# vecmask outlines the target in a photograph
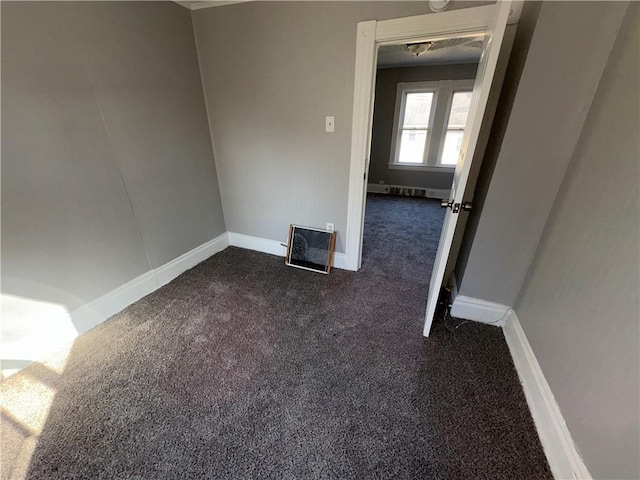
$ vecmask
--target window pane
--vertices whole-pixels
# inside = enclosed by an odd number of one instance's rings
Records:
[[[472,92],[455,92],[453,96],[450,116],[448,123],[448,128],[464,128],[466,123],[472,96]]]
[[[406,98],[405,109],[403,123],[403,127],[408,128],[427,128],[428,126],[433,97],[433,92],[425,92],[423,93],[407,93]]]
[[[398,163],[422,163],[424,154],[425,145],[427,134],[427,130],[410,130],[408,131],[403,131],[400,140],[400,145],[398,159]]]
[[[457,163],[460,151],[464,132],[459,130],[448,130],[446,134],[444,146],[441,160],[441,164],[455,166]]]

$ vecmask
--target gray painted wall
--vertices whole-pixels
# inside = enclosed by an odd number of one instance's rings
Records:
[[[374,111],[369,176],[369,183],[378,183],[382,180],[385,184],[440,189],[450,189],[453,179],[453,173],[443,172],[426,172],[389,169],[388,165],[390,158],[397,88],[397,84],[401,82],[409,82],[475,79],[477,64],[460,64],[458,65],[445,65],[378,69],[376,79]]]
[[[225,231],[189,10],[170,2],[2,2],[2,292],[57,303],[74,309],[212,239]]]
[[[640,264],[640,145],[638,133],[640,129],[640,47],[638,3],[632,3],[598,89],[527,279],[516,305],[516,312],[563,413],[575,441],[594,479],[640,479],[639,457],[640,447],[640,329],[638,319],[640,309],[638,268]]]
[[[503,82],[506,91],[517,88],[517,79],[514,83],[514,65],[510,58],[512,47],[520,50],[515,56],[521,54],[521,39],[523,32],[519,21],[518,25],[507,25],[504,38],[486,107],[476,146],[464,196],[464,201],[472,203],[471,215],[477,209],[475,193],[476,185],[481,168],[487,159],[485,153],[494,129],[494,116],[498,115],[498,122],[501,115],[508,106],[503,103]],[[460,211],[445,271],[444,279],[445,285],[452,286],[456,278],[450,278],[455,270],[469,216],[468,212]],[[521,14],[521,21],[525,23],[530,21],[531,15],[530,11],[538,2],[531,1],[524,4]]]
[[[365,20],[389,18],[428,13],[428,2],[252,2],[192,12],[215,151],[226,223],[229,231],[275,240],[285,241],[290,222],[322,227],[328,222],[335,223],[337,232],[337,252],[344,252],[344,235],[346,227],[356,35],[357,22]],[[335,115],[335,133],[325,133],[324,124],[326,115]],[[456,8],[479,4],[455,2]]]
[[[460,282],[460,294],[471,297],[513,306],[522,285],[579,135],[588,109],[619,28],[626,6],[625,2],[543,2],[500,150],[474,236]]]
[[[534,32],[542,2],[533,0],[524,2],[520,18],[514,35],[512,48],[508,57],[502,88],[494,97],[490,96],[489,100],[491,104],[495,106],[495,116],[488,132],[484,132],[487,138],[485,151],[478,161],[474,158],[467,188],[465,192],[465,200],[473,203],[473,209],[468,213],[461,212],[455,232],[447,273],[455,271],[456,288],[460,289],[460,282],[464,273],[485,200],[498,157],[526,60],[531,40]],[[475,186],[470,195],[466,195],[472,185]]]

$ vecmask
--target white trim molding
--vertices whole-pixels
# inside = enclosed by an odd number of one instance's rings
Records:
[[[246,3],[254,0],[223,0],[215,1],[217,0],[205,1],[194,1],[172,0],[176,3],[190,10],[198,10],[206,8],[226,6],[227,5],[232,5],[240,3]]]
[[[451,290],[451,306],[454,302],[458,295],[458,285],[457,280],[455,274],[455,272],[452,272],[449,281],[450,286]]]
[[[190,1],[172,0],[176,3],[191,10],[198,10],[206,8],[217,7],[251,2],[257,0],[212,0]],[[522,2],[514,2],[514,6],[510,12],[509,23],[516,23],[520,15],[522,8]]]
[[[285,257],[286,253],[286,247],[279,241],[252,236],[228,231],[229,245],[241,248],[260,252],[278,256]]]
[[[229,245],[284,257],[287,249],[278,241],[230,232],[226,232],[159,267],[142,274],[128,282],[72,311],[68,315],[78,335],[83,333],[98,325],[137,301],[159,289],[173,280],[186,271],[194,267],[214,255],[226,249]],[[347,270],[346,254],[342,253],[334,253],[334,268]],[[24,368],[33,360],[25,360],[18,363],[18,368]]]
[[[186,271],[194,267],[205,260],[227,248],[229,244],[227,232],[225,232],[214,239],[198,247],[155,269],[154,272],[158,283],[158,287],[164,286]]]
[[[592,477],[579,453],[548,383],[545,378],[534,353],[515,313],[512,309],[503,328],[504,335],[510,351],[544,450],[554,478],[559,479],[568,479],[591,480]]]
[[[226,249],[229,245],[284,257],[287,249],[277,241],[230,232],[226,232],[163,265],[144,273],[128,282],[69,313],[70,318],[78,334],[84,333],[139,300],[172,281],[180,275],[210,257]],[[347,269],[346,255],[342,253],[334,253],[334,267],[340,269]]]
[[[251,236],[232,232],[228,232],[229,245],[241,248],[279,256],[284,258],[286,255],[286,247],[281,242],[274,240]],[[333,267],[339,269],[348,270],[345,254],[336,252],[334,255]]]
[[[358,23],[355,62],[354,93],[350,158],[349,188],[348,193],[346,240],[346,253],[349,270],[357,271],[360,267],[362,251],[361,247],[364,224],[364,217],[363,210],[366,196],[365,179],[368,171],[370,146],[369,136],[371,132],[373,117],[373,102],[375,86],[375,67],[377,59],[376,38],[376,20],[371,20]]]
[[[345,246],[349,269],[358,270],[361,263],[366,181],[366,174],[369,167],[371,142],[369,136],[371,132],[377,55],[377,46],[410,41],[427,41],[456,36],[470,36],[493,29],[498,22],[517,23],[522,6],[522,0],[505,1],[492,5],[464,8],[456,10],[381,21],[371,20],[358,23],[356,39],[354,88],[352,120],[348,201]],[[489,88],[479,94],[478,101],[483,111]],[[468,171],[461,168],[461,179],[455,185],[465,185]],[[491,57],[491,66],[497,61],[497,49],[492,49],[493,53],[487,56],[487,60]],[[502,44],[503,33],[501,28],[501,33],[496,38],[494,31],[493,43]],[[464,187],[455,190],[460,198],[464,193]],[[471,142],[469,150],[475,149],[475,142]],[[494,68],[492,67],[487,78],[492,77]],[[475,133],[470,136],[475,138]]]
[[[391,163],[387,163],[387,167],[390,169],[399,170],[415,171],[432,172],[436,172],[453,174],[455,171],[455,167],[441,166],[436,165],[416,164],[407,164]]]
[[[424,26],[428,24],[431,39],[436,39],[439,34],[442,38],[449,36],[451,25],[455,26],[461,37],[464,32],[469,32],[470,35],[485,28],[491,21],[495,12],[495,5],[486,5],[442,12],[436,14],[432,13],[383,21],[379,23],[376,39],[382,42],[387,41],[393,41],[399,38],[407,38],[414,37],[418,39],[424,36]],[[523,0],[516,0],[511,2],[507,24],[516,24],[519,20],[523,5]],[[399,36],[398,32],[402,32]]]
[[[163,265],[147,272],[119,287],[71,312],[70,316],[71,320],[79,334],[85,332],[119,312],[128,306],[170,282],[188,269],[192,268],[213,255],[223,250],[229,245],[227,232]]]
[[[472,93],[474,85],[474,79],[448,80],[413,82],[399,82],[396,86],[396,99],[393,126],[392,139],[388,168],[407,169],[425,169],[429,168],[433,171],[440,169],[454,173],[455,165],[441,163],[444,150],[444,145],[447,133],[450,129],[448,125],[453,98],[456,93],[466,92]],[[403,126],[406,113],[407,96],[412,93],[431,93],[432,97],[427,127],[421,128],[408,128],[413,131],[425,131],[426,138],[420,163],[403,163],[399,162],[402,134],[408,129]],[[464,132],[464,127],[455,129]]]
[[[242,3],[247,3],[253,0],[232,0],[226,1],[222,0],[218,1],[212,0],[214,1],[202,1],[196,2],[190,5],[190,10],[197,10],[214,7],[218,7],[237,4]]]
[[[451,316],[453,317],[499,326],[503,326],[505,321],[512,311],[511,307],[497,303],[486,301],[457,294],[451,308]]]

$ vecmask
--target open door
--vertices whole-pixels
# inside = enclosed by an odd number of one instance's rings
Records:
[[[473,91],[472,99],[459,157],[454,176],[450,198],[442,201],[442,206],[447,209],[429,286],[426,314],[423,335],[428,336],[430,331],[453,239],[458,219],[459,211],[471,208],[464,204],[463,200],[474,154],[478,141],[480,130],[486,107],[490,90],[495,74],[509,16],[511,7],[511,1],[503,1],[498,3],[499,7],[494,24],[486,27],[485,34],[485,45],[479,64]]]
[[[458,163],[455,170],[450,198],[444,202],[448,209],[445,219],[429,287],[424,332],[425,337],[429,335],[460,209],[464,209],[463,200],[470,170],[498,61],[508,23],[517,23],[522,5],[522,0],[500,0],[495,4],[403,18],[380,21],[372,20],[358,23],[357,33],[351,151],[346,241],[346,268],[357,272],[361,265],[363,232],[367,177],[371,138],[377,51],[378,45],[405,43],[409,41],[426,41],[468,34],[485,34],[485,44],[476,75],[471,103]]]

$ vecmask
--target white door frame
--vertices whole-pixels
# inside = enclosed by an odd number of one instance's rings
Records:
[[[379,44],[404,42],[408,40],[427,39],[433,40],[438,38],[488,30],[494,25],[501,10],[509,2],[508,23],[517,23],[522,9],[521,1],[507,2],[499,2],[497,4],[382,21],[365,21],[358,24],[357,33],[352,130],[346,241],[346,257],[347,269],[356,271],[361,267],[365,203],[366,199],[366,178],[369,168],[377,54]],[[425,324],[425,336],[429,330]]]
[[[346,261],[348,270],[357,271],[361,265],[361,254],[364,213],[364,203],[366,191],[365,176],[368,170],[371,141],[370,140],[373,112],[374,90],[378,44],[427,37],[448,36],[487,29],[495,20],[499,5],[497,4],[431,14],[381,21],[366,21],[358,23],[357,34],[351,147],[346,242]],[[513,2],[508,23],[517,23],[522,7],[521,2]]]

